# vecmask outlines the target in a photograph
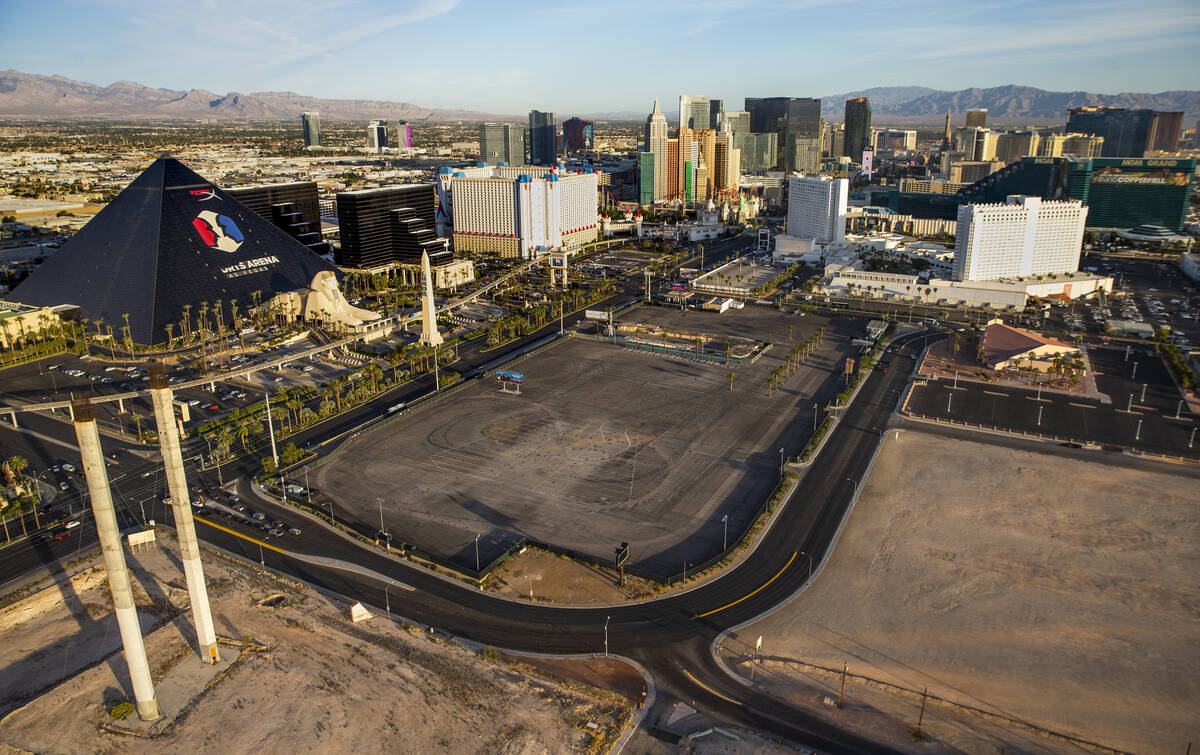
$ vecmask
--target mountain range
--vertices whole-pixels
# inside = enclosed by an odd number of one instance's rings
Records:
[[[467,110],[435,109],[404,102],[351,99],[325,99],[288,92],[216,93],[201,89],[181,90],[154,88],[123,80],[104,87],[59,76],[46,76],[5,69],[0,72],[0,118],[155,119],[294,120],[302,111],[319,111],[323,119],[334,121],[358,121],[381,118],[415,121],[476,121],[498,118],[523,120],[524,116],[506,116]],[[873,121],[878,124],[940,124],[948,109],[958,124],[964,111],[974,108],[987,108],[989,123],[1001,125],[1035,124],[1065,122],[1067,108],[1090,105],[1184,111],[1188,124],[1200,116],[1200,91],[1104,94],[1084,92],[1055,92],[1024,86],[1010,85],[997,87],[944,91],[918,86],[878,87],[822,97],[822,110],[828,120],[840,120],[845,100],[866,95],[871,101]],[[623,111],[584,116],[611,120],[642,119],[645,114]]]

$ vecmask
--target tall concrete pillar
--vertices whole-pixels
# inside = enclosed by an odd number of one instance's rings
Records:
[[[179,436],[173,409],[173,391],[169,385],[163,363],[151,361],[148,366],[152,401],[154,409],[159,442],[171,499],[178,540],[191,603],[193,619],[198,638],[198,646],[202,660],[214,663],[219,660],[219,653],[193,519]]]
[[[160,715],[136,610],[131,583],[124,555],[107,476],[98,430],[90,400],[86,397],[73,401],[72,407],[76,434],[109,584],[133,688],[138,715],[142,720],[151,721],[158,719]]]

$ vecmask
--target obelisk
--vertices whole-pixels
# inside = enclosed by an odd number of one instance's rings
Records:
[[[423,293],[422,298],[422,332],[419,340],[420,344],[428,346],[437,346],[443,343],[443,339],[438,331],[436,321],[436,313],[433,290],[433,285],[428,253],[423,251],[422,258]]]

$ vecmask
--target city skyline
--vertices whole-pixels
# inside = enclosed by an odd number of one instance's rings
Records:
[[[129,80],[156,87],[204,89],[215,92],[289,91],[317,97],[402,100],[423,106],[517,114],[533,108],[566,113],[647,112],[654,97],[667,102],[688,91],[733,103],[755,96],[823,96],[881,86],[925,86],[943,90],[1021,84],[1055,91],[1158,92],[1195,86],[1188,72],[1200,68],[1200,50],[1192,41],[1200,28],[1200,8],[1174,0],[1153,3],[1151,9],[1064,1],[1007,9],[992,6],[925,3],[889,18],[885,32],[863,32],[857,24],[884,11],[867,2],[852,9],[820,0],[764,6],[736,0],[645,5],[576,3],[567,9],[547,4],[519,16],[475,0],[416,0],[400,4],[343,1],[336,9],[337,31],[313,20],[332,14],[328,4],[294,4],[289,11],[211,0],[201,9],[182,3],[160,3],[151,7],[115,0],[86,7],[18,0],[8,7],[10,22],[28,32],[10,41],[2,66],[105,84]],[[606,59],[631,61],[639,71],[670,70],[698,44],[753,51],[739,63],[714,55],[684,69],[670,93],[652,77],[599,76],[579,86],[587,57],[574,37],[590,36]],[[494,42],[507,31],[552,40],[536,54]],[[799,27],[843,31],[815,35],[797,51],[794,33]],[[215,34],[196,34],[198,22],[221,18]],[[393,78],[363,76],[369,71],[394,71]],[[858,49],[846,48],[846,35],[863,41]],[[639,19],[631,25],[616,25],[627,16]],[[546,50],[560,58],[547,66]]]

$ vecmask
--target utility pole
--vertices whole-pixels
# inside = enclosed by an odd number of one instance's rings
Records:
[[[926,705],[928,689],[926,685],[923,692],[921,707],[918,722],[914,734],[914,739],[920,740],[922,736],[922,732],[921,732],[923,721],[923,716]]]
[[[844,695],[844,691],[848,667],[848,663],[844,662],[843,674],[842,675],[837,708],[840,710],[843,706]]]

